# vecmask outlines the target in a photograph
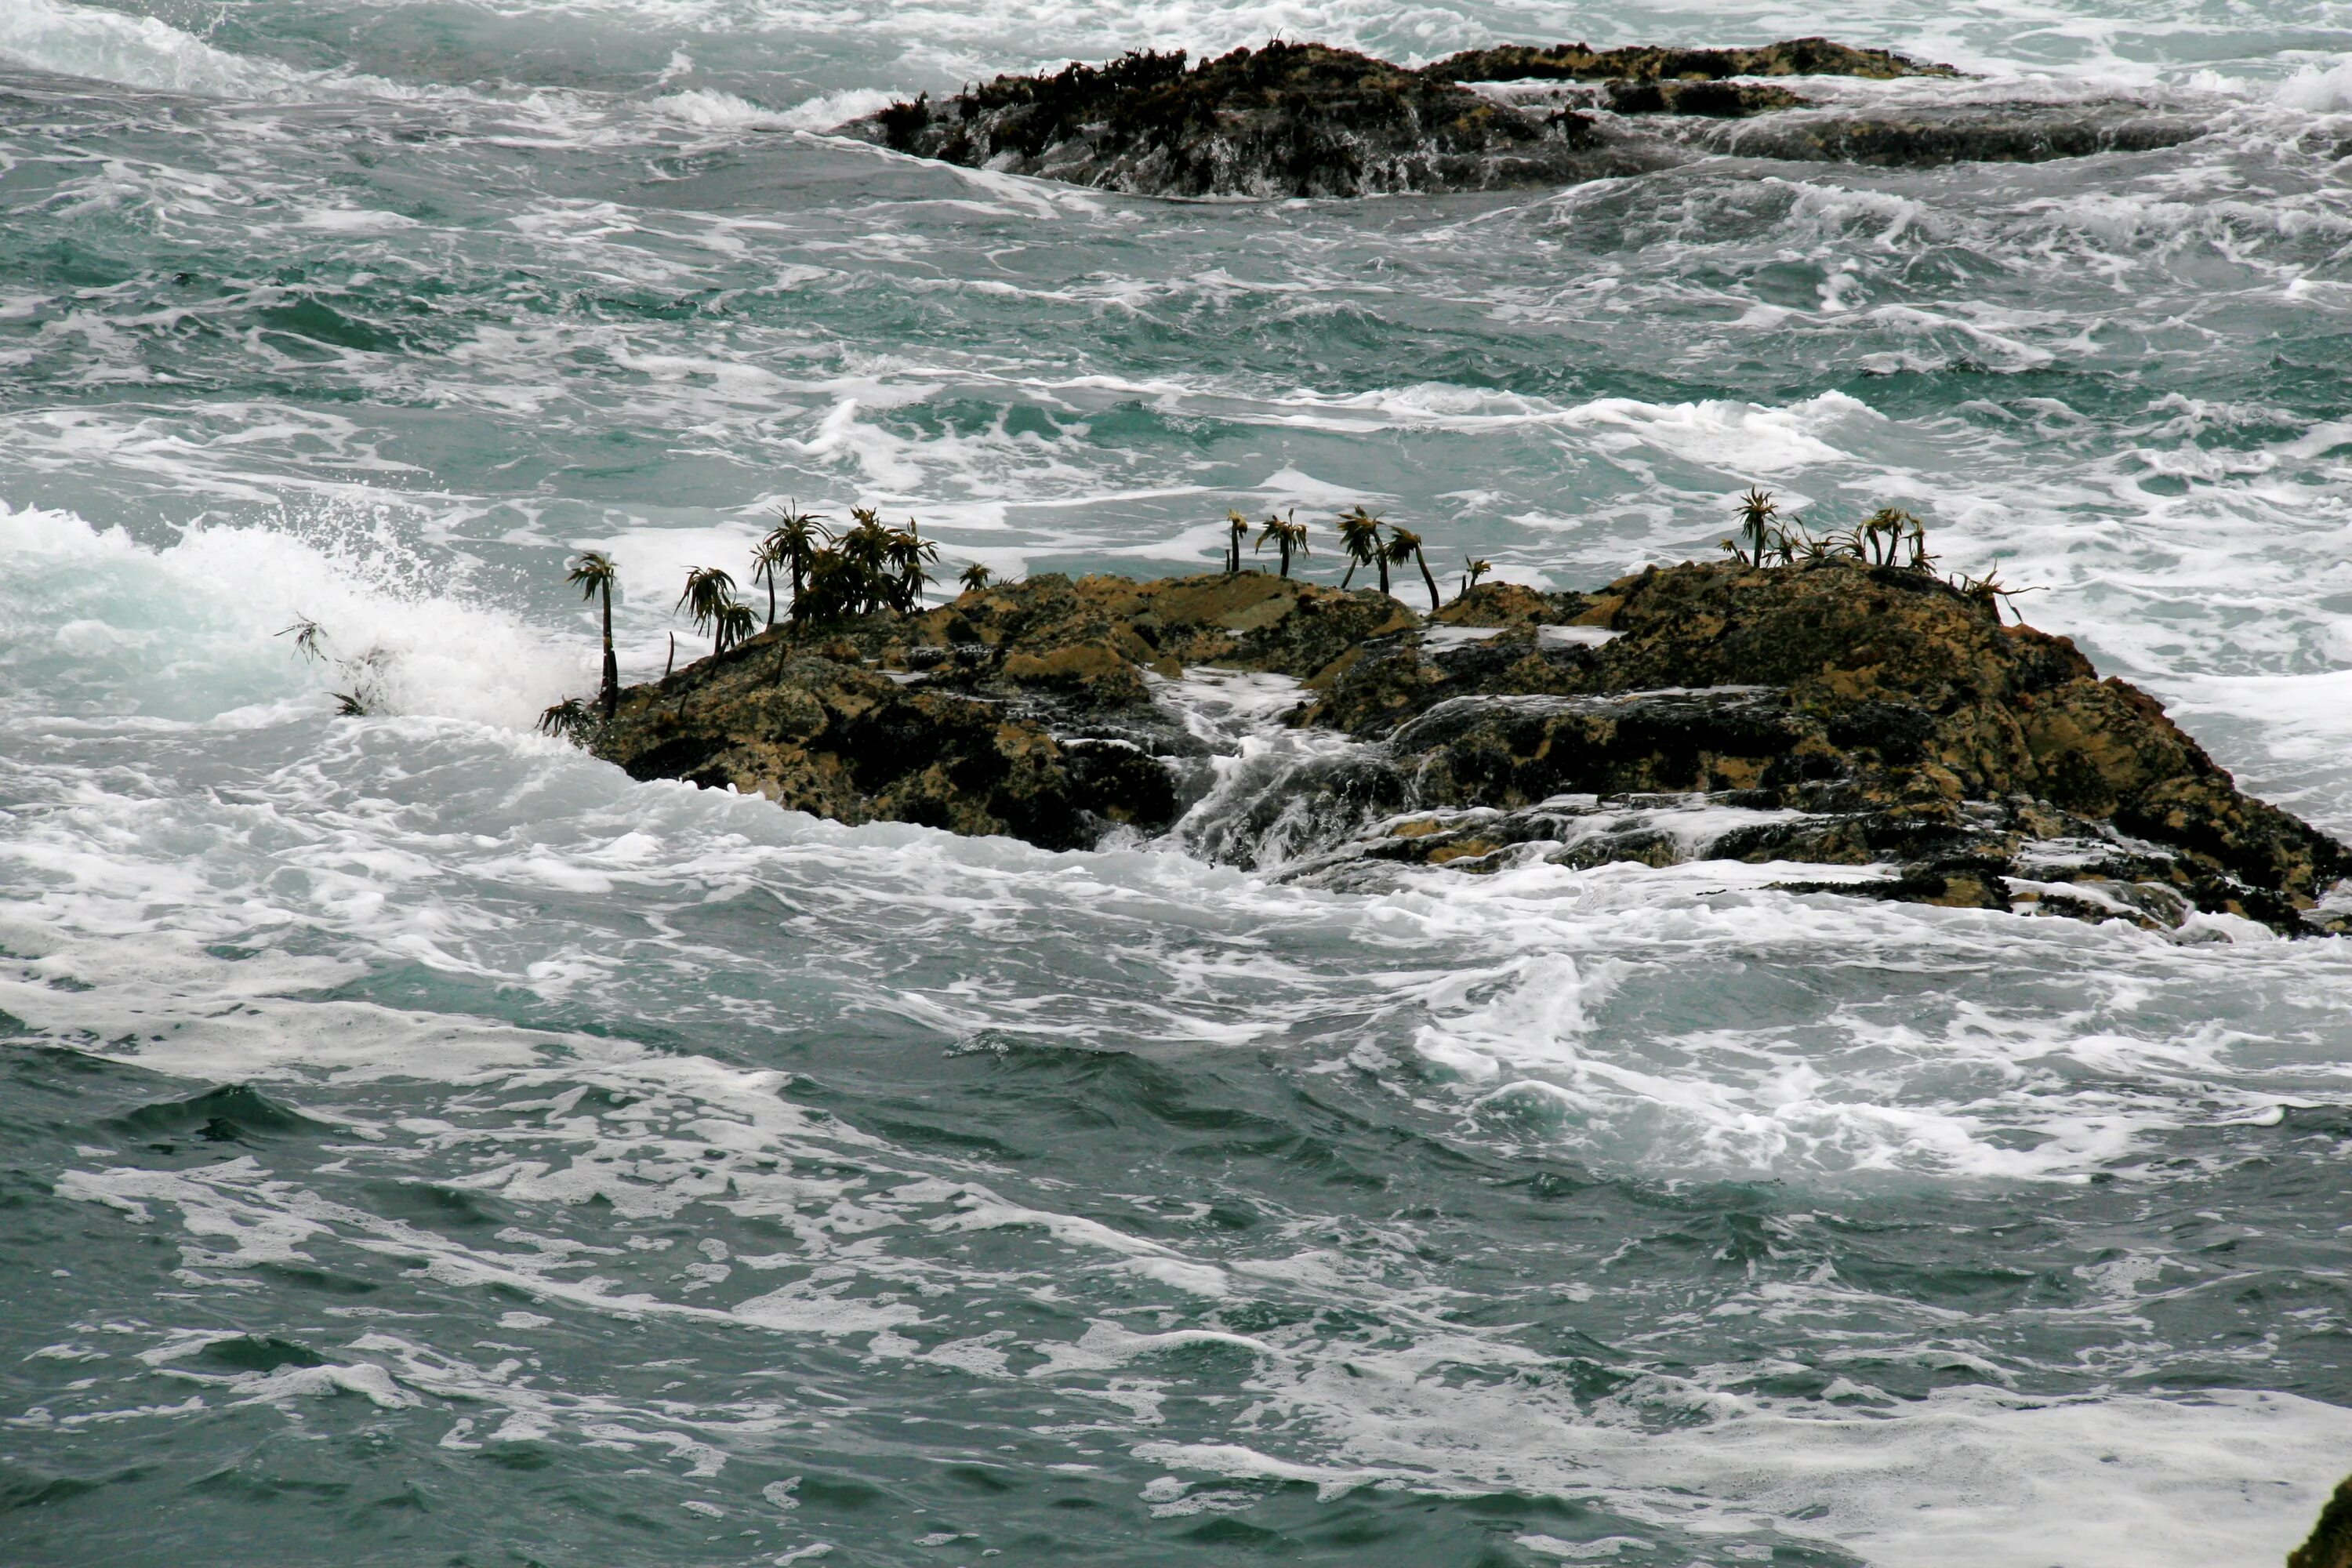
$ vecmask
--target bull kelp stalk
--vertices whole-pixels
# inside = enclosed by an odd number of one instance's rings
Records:
[[[1724,541],[1724,547],[1731,551],[1736,558],[1751,566],[1760,566],[1766,563],[1768,551],[1775,542],[1773,521],[1780,510],[1770,493],[1752,487],[1738,502],[1740,529],[1736,540]]]
[[[1358,566],[1377,565],[1382,592],[1386,591],[1388,584],[1387,563],[1381,546],[1381,521],[1360,505],[1339,518],[1336,526],[1349,563],[1340,586],[1344,592],[1348,587]]]
[[[1384,560],[1401,566],[1409,562],[1417,564],[1430,595],[1432,614],[1441,607],[1441,595],[1427,563],[1421,536],[1413,531],[1391,525],[1389,539],[1383,550]],[[1387,587],[1384,573],[1382,587]]]
[[[601,552],[583,552],[569,571],[566,581],[580,586],[584,599],[602,597],[603,660],[599,703],[604,718],[609,721],[617,710],[620,689],[613,632],[613,589],[616,577],[616,566],[610,557]]]
[[[1260,552],[1269,541],[1276,545],[1280,560],[1279,575],[1286,580],[1289,576],[1294,554],[1302,556],[1311,552],[1307,542],[1307,525],[1297,522],[1288,515],[1279,519],[1270,514],[1265,520],[1253,552]]]
[[[937,544],[921,539],[918,521],[910,516],[904,529],[890,531],[885,554],[894,577],[890,586],[890,607],[903,614],[912,614],[920,608],[922,589],[932,580],[924,569],[927,563],[936,563],[939,557]]]
[[[719,608],[715,652],[722,652],[748,641],[759,629],[758,617],[751,606],[731,599]]]

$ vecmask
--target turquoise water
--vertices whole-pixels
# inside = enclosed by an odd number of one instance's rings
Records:
[[[1639,7],[990,1],[961,8],[749,0],[0,2],[0,1559],[26,1563],[1783,1564],[2074,1568],[2275,1563],[2352,1459],[2344,1164],[2352,1142],[2352,956],[2220,921],[2155,933],[1776,893],[1782,869],[1715,863],[1328,882],[1211,864],[1202,831],[1069,856],[891,825],[853,829],[613,771],[529,731],[541,707],[593,684],[593,626],[560,576],[580,547],[618,557],[625,673],[658,672],[688,565],[736,564],[779,502],[915,513],[954,566],[1154,573],[1213,565],[1225,509],[1374,507],[1515,580],[1567,587],[1716,549],[1729,492],[1760,482],[1825,523],[1899,503],[1927,517],[1948,564],[2031,587],[2023,610],[2159,696],[2249,788],[2352,835],[2352,8],[2339,4]],[[2170,152],[2026,166],[1866,171],[1734,159],[1560,193],[1329,204],[1169,205],[907,162],[819,132],[899,91],[1141,44],[1221,48],[1280,31],[1418,58],[1499,39],[1751,41],[1812,31],[1958,62],[1979,80],[1841,88],[1843,94],[2046,103],[2121,95],[2202,118],[2208,134]],[[308,666],[282,630],[320,622],[331,658]],[[331,692],[364,678],[379,711],[338,719]]]

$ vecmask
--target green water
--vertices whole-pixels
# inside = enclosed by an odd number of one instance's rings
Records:
[[[624,673],[659,671],[685,568],[741,562],[778,503],[917,514],[955,569],[1165,572],[1213,566],[1226,510],[1374,508],[1513,580],[1566,587],[1717,549],[1733,491],[1761,483],[1821,525],[1908,506],[1954,570],[2000,570],[2028,616],[2154,693],[2252,791],[2352,834],[2351,12],[2340,5],[1593,10],[1354,0],[1276,8],[1003,0],[959,10],[709,0],[518,5],[15,0],[0,12],[0,1561],[32,1563],[1730,1564],[2105,1568],[2276,1563],[2352,1459],[2342,1170],[2352,1138],[2352,959],[2221,921],[2157,933],[1773,892],[1780,869],[1717,863],[1332,882],[1212,863],[1213,828],[1074,856],[889,825],[854,829],[614,771],[529,731],[542,706],[593,684],[593,625],[560,575],[581,547],[619,558]],[[2202,118],[2208,134],[2163,153],[1916,172],[1730,160],[1561,193],[1275,205],[1158,204],[912,163],[815,133],[879,96],[1141,44],[1223,48],[1280,29],[1415,58],[1503,38],[1750,40],[1814,31],[1958,62],[1979,79],[1849,89],[2046,106],[2112,95]],[[1228,714],[1233,771],[1298,742]],[[364,661],[383,711],[338,720],[331,696]],[[306,666],[282,631],[299,616],[326,628],[329,662]]]

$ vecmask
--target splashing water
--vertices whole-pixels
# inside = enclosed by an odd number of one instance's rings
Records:
[[[1226,510],[1380,509],[1507,580],[1565,587],[1714,549],[1749,483],[1827,527],[1894,503],[1927,518],[1947,565],[2035,587],[2027,614],[2160,697],[2248,789],[2352,833],[2352,432],[2340,396],[2352,283],[2352,19],[2327,5],[1831,8],[1348,4],[796,7],[775,0],[531,0],[530,5],[16,0],[0,30],[0,1027],[7,1289],[0,1302],[0,1535],[11,1562],[1223,1563],[2174,1565],[2275,1563],[2352,1453],[2338,1168],[2352,1125],[2352,959],[2213,921],[2185,935],[1781,893],[1785,866],[1315,869],[1318,828],[1255,810],[1267,776],[1345,763],[1344,743],[1279,730],[1282,683],[1196,672],[1171,694],[1221,752],[1178,833],[1082,855],[787,815],[759,800],[626,777],[530,730],[541,708],[596,680],[596,626],[561,574],[580,548],[616,557],[624,675],[660,670],[684,571],[741,563],[778,506],[877,504],[994,572],[1208,569]],[[1977,79],[1822,87],[1842,97],[2049,106],[2123,94],[2206,128],[2168,152],[1920,171],[1720,159],[1563,192],[1350,203],[1160,204],[914,163],[823,134],[895,95],[1139,46],[1226,48],[1283,32],[1417,59],[1499,40],[1752,42],[1802,30],[1955,62]],[[362,673],[372,714],[334,714]]]

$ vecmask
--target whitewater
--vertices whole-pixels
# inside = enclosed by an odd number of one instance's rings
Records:
[[[2352,837],[2352,7],[2335,0],[1587,5],[1402,0],[0,0],[0,1559],[14,1563],[1632,1564],[1837,1568],[2222,1568],[2278,1563],[2352,1462],[2352,1259],[2341,1196],[2352,1140],[2352,944],[2207,919],[2174,932],[1780,891],[1789,868],[1717,862],[1318,877],[1216,856],[1215,795],[1174,834],[1079,853],[789,814],[757,797],[631,779],[532,727],[597,680],[597,624],[562,574],[582,549],[614,556],[623,678],[659,674],[688,567],[735,570],[782,504],[917,515],[953,572],[1210,571],[1227,510],[1377,509],[1506,580],[1562,589],[1718,551],[1737,490],[1761,484],[1824,526],[1907,507],[1955,571],[1999,571],[2026,617],[2150,692],[2253,794]],[[1956,64],[1969,79],[1836,85],[1841,95],[2063,106],[2117,95],[2201,124],[2180,147],[2040,163],[1880,169],[1726,156],[1560,191],[1315,202],[1156,202],[921,163],[827,133],[899,95],[1125,50],[1318,39],[1412,62],[1501,41],[1751,43],[1811,33]],[[1276,686],[1200,675],[1183,699],[1249,765],[1285,746]]]

